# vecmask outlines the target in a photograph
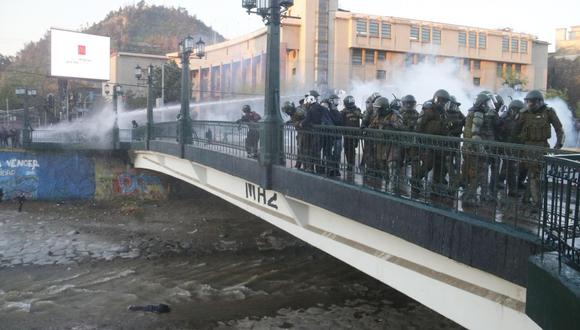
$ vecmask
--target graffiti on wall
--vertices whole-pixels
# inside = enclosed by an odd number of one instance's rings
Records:
[[[145,195],[155,199],[164,197],[165,193],[165,190],[160,178],[145,172],[133,173],[126,172],[118,175],[116,181],[116,191],[122,195],[141,196]]]
[[[13,153],[9,153],[0,158],[0,186],[4,193],[4,199],[12,199],[21,194],[29,199],[33,199],[37,198],[39,182],[37,170],[40,166],[38,159],[24,157],[19,157],[24,155]]]
[[[81,154],[75,153],[44,153],[22,152],[0,152],[0,188],[4,189],[4,199],[12,199],[21,194],[30,199],[47,199],[45,200],[88,198],[94,194],[94,170],[91,160]]]
[[[168,184],[161,179],[162,176],[145,170],[139,170],[130,168],[119,160],[107,161],[100,159],[95,159],[95,179],[97,183],[95,194],[95,199],[110,199],[119,196],[144,199],[163,199],[167,197],[169,191]]]

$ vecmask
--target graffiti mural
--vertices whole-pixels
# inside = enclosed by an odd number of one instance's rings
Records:
[[[143,170],[137,170],[130,167],[123,158],[108,153],[70,152],[12,152],[0,152],[0,187],[3,191],[5,200],[12,199],[22,194],[28,199],[55,200],[86,199],[112,199],[118,197],[126,197],[146,199],[166,199],[170,190],[168,181],[161,175]]]
[[[0,188],[2,188],[4,193],[4,200],[12,199],[22,194],[29,199],[37,199],[39,182],[38,177],[38,170],[40,166],[38,159],[32,157],[34,156],[12,152],[10,153],[3,153],[0,158]]]
[[[149,196],[154,199],[161,198],[165,196],[165,190],[159,177],[144,172],[138,173],[132,173],[126,172],[118,175],[115,186],[117,192],[123,195],[142,196],[142,195]]]
[[[168,183],[162,180],[162,175],[157,174],[143,170],[139,170],[129,167],[118,159],[110,159],[105,161],[101,158],[95,158],[95,181],[97,182],[95,194],[95,199],[111,199],[117,197],[125,197],[145,199],[162,199],[167,198],[169,190]]]
[[[87,198],[92,196],[94,192],[94,170],[90,159],[80,154],[74,153],[56,153],[52,154],[24,152],[0,152],[0,187],[4,192],[4,199],[12,199],[21,194],[28,199],[68,199]]]

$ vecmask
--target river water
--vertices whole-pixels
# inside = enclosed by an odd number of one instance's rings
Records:
[[[265,222],[213,196],[199,192],[186,199],[155,202],[133,201],[111,202],[27,202],[20,214],[15,203],[0,202],[0,329],[426,329],[460,328],[458,325],[383,284],[279,230]],[[165,303],[171,307],[170,313],[162,314],[127,310],[129,305],[142,305]]]

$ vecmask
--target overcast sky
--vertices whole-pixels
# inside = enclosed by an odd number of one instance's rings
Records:
[[[554,43],[555,28],[580,25],[580,0],[524,1],[489,0],[485,1],[457,0],[412,0],[408,1],[372,0],[339,0],[340,8],[362,13],[427,20],[455,24],[489,28],[497,28],[512,27],[515,31],[535,34],[542,40]],[[0,0],[0,54],[15,55],[27,42],[39,40],[50,27],[56,27],[73,30],[102,20],[110,10],[139,2],[123,0]],[[187,1],[167,0],[147,0],[148,4],[165,5],[171,7],[183,7],[222,34],[227,38],[235,37],[260,28],[263,24],[260,18],[254,15],[248,16],[241,7],[241,0],[191,0]]]

